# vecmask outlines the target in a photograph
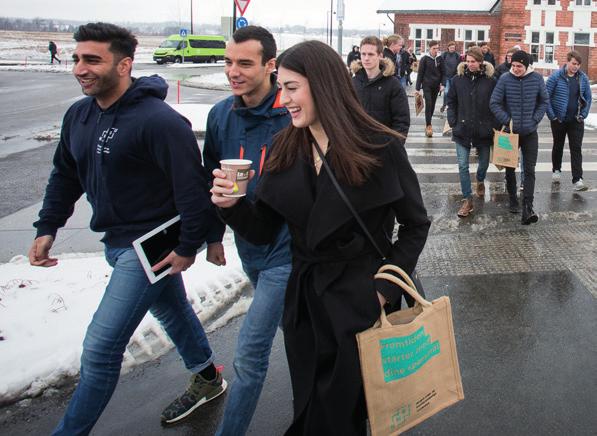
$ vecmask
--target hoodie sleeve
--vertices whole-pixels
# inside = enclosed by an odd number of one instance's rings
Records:
[[[508,125],[511,117],[505,109],[504,102],[505,104],[505,92],[506,82],[507,76],[502,76],[498,81],[491,96],[490,103],[490,108],[499,123],[505,126]]]
[[[426,64],[425,59],[425,55],[422,55],[419,61],[419,65],[417,75],[416,85],[415,89],[418,91],[421,89],[423,80],[425,73],[425,68]]]
[[[60,140],[54,155],[53,162],[54,167],[52,171],[47,185],[42,207],[39,213],[39,220],[32,225],[37,229],[36,237],[48,235],[55,237],[58,229],[64,226],[74,210],[74,205],[84,192],[78,177],[76,162],[70,151],[69,145],[69,129],[72,112],[72,107],[65,115],[62,126]]]
[[[204,140],[203,155],[204,164],[209,176],[209,184],[212,185],[212,171],[215,169],[220,167],[219,161],[221,160],[217,138],[218,136],[218,129],[216,117],[215,108],[212,108],[208,115],[206,130],[206,135]]]
[[[176,208],[181,217],[181,233],[178,247],[174,250],[178,255],[187,257],[194,255],[203,242],[211,243],[221,241],[223,224],[218,218],[210,198],[207,173],[202,164],[200,151],[195,136],[189,125],[188,121],[173,110],[169,109],[155,114],[147,119],[144,130],[144,138],[156,163],[168,177],[171,181]]]

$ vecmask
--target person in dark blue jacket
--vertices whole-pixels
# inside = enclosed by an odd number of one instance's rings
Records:
[[[201,323],[188,301],[180,272],[192,266],[200,245],[218,241],[219,224],[208,196],[208,176],[202,166],[196,140],[188,122],[163,101],[167,92],[167,84],[159,76],[132,78],[131,71],[137,40],[127,29],[105,23],[89,23],[78,28],[74,35],[77,44],[73,56],[73,73],[86,97],[71,105],[64,118],[60,140],[54,156],[54,167],[49,180],[39,219],[35,224],[37,235],[29,252],[30,264],[49,268],[59,261],[48,256],[58,229],[64,226],[80,196],[85,193],[92,207],[91,230],[105,233],[103,239],[107,262],[114,268],[103,297],[88,328],[83,345],[80,380],[64,415],[53,435],[85,435],[89,433],[110,399],[118,381],[124,352],[130,338],[148,310],[159,320],[177,348],[186,366],[193,373],[190,389],[165,410],[162,419],[171,422],[183,417],[199,406],[224,392],[227,385],[212,363],[214,357]],[[155,272],[171,264],[170,274],[151,285],[132,246],[132,241],[179,214],[181,229],[178,246],[153,268]],[[212,253],[213,244],[208,246],[208,258]]]
[[[203,153],[206,167],[210,172],[220,167],[220,159],[241,158],[252,160],[256,175],[248,185],[247,198],[252,200],[266,160],[270,152],[274,135],[291,123],[289,113],[279,102],[279,93],[274,72],[276,59],[276,43],[271,33],[262,27],[248,26],[236,31],[227,46],[225,56],[225,72],[232,89],[233,95],[215,105],[209,113]],[[255,290],[253,299],[240,331],[234,358],[235,378],[229,393],[223,419],[216,434],[236,436],[245,434],[250,423],[260,395],[267,372],[272,343],[283,312],[286,286],[291,269],[290,238],[287,227],[282,227],[270,245],[253,245],[235,233],[236,244],[243,267]]]
[[[592,101],[592,95],[588,77],[580,68],[582,61],[581,55],[577,51],[572,51],[567,54],[567,63],[560,69],[552,74],[547,81],[546,86],[550,101],[547,107],[547,115],[551,122],[551,127],[553,138],[552,161],[552,180],[555,184],[560,182],[563,151],[566,135],[568,136],[571,158],[572,180],[575,191],[585,191],[589,187],[583,182],[582,155],[582,142],[584,134],[584,119],[588,116]]]
[[[446,108],[447,104],[447,96],[449,92],[450,87],[452,78],[457,74],[457,69],[461,61],[461,56],[456,50],[456,45],[455,41],[450,41],[447,46],[447,50],[443,52],[441,56],[443,60],[444,64],[446,81],[445,83],[444,96],[442,107],[440,108],[440,112],[444,112]]]
[[[538,141],[537,128],[545,113],[548,102],[548,98],[543,77],[534,71],[530,65],[530,56],[524,51],[520,50],[512,55],[511,66],[511,71],[502,75],[498,81],[491,98],[490,107],[496,118],[500,124],[508,127],[511,121],[513,125],[513,133],[519,134],[519,146],[522,152],[524,171],[524,178],[521,182],[524,186],[523,208],[521,222],[525,225],[537,222],[538,218],[533,209],[535,177],[535,169],[538,153]],[[514,168],[506,168],[506,182],[510,200],[510,211],[514,213],[518,212],[518,201],[516,195],[516,177]]]

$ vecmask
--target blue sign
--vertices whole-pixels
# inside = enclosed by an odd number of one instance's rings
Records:
[[[180,37],[184,38],[186,37],[188,33],[187,29],[180,29],[179,33]]]
[[[248,26],[248,20],[244,17],[242,16],[238,18],[236,22],[236,27],[238,28],[242,28]]]

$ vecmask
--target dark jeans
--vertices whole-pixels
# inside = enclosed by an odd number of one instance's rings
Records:
[[[56,53],[51,53],[51,63],[55,62],[54,61],[54,59],[58,61],[60,63],[61,63],[60,59],[57,58]]]
[[[552,171],[561,171],[563,152],[566,135],[568,136],[569,145],[571,157],[572,183],[576,183],[583,176],[582,163],[582,144],[584,133],[584,122],[579,123],[576,120],[563,122],[555,121],[551,121],[551,127],[553,139],[552,160]]]
[[[535,176],[535,170],[538,154],[538,135],[536,131],[529,134],[519,136],[519,143],[520,151],[522,154],[522,159],[524,171],[524,175],[521,182],[524,186],[524,199],[525,203],[533,203],[534,196]],[[506,179],[507,191],[511,196],[515,196],[517,185],[516,183],[515,168],[506,168]]]
[[[431,124],[432,117],[435,109],[436,101],[438,96],[439,90],[439,85],[436,87],[429,87],[431,88],[424,87],[423,92],[425,104],[425,114],[426,126]]]

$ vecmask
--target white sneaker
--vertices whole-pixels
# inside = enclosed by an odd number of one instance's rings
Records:
[[[573,187],[574,191],[584,191],[588,190],[588,186],[585,184],[584,183],[582,178],[573,184]]]
[[[557,170],[552,173],[552,183],[557,184],[561,183],[560,182],[561,176],[561,171]]]

